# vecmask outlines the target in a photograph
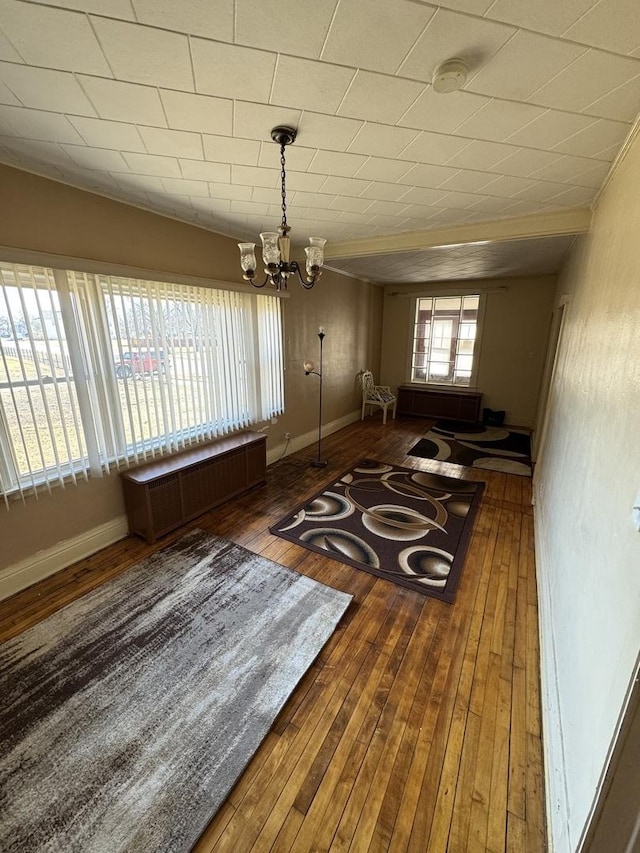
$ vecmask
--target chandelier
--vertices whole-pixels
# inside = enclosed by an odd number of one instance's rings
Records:
[[[286,290],[288,278],[295,272],[303,288],[311,289],[322,273],[321,268],[324,262],[324,246],[326,242],[325,238],[309,237],[309,246],[305,247],[306,259],[305,271],[307,276],[302,275],[298,262],[290,259],[290,242],[289,233],[291,229],[287,222],[286,213],[286,173],[285,150],[286,146],[292,144],[296,137],[296,130],[286,126],[279,126],[272,129],[271,134],[272,140],[280,145],[282,214],[282,220],[277,232],[265,232],[260,234],[265,277],[261,284],[255,281],[256,269],[255,243],[239,243],[241,265],[243,272],[243,278],[259,289],[269,283],[279,291]]]

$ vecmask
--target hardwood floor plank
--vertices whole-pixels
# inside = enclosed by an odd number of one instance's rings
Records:
[[[0,603],[0,641],[17,634],[196,527],[227,538],[309,577],[352,594],[354,599],[338,627],[286,703],[271,730],[194,848],[195,853],[306,853],[347,850],[357,853],[474,853],[543,853],[545,846],[536,583],[530,479],[407,456],[407,452],[433,423],[427,419],[398,417],[384,425],[373,416],[326,437],[322,448],[329,462],[324,470],[311,467],[315,447],[292,454],[269,467],[266,485],[241,495],[150,546],[136,538],[127,538]],[[268,528],[364,457],[486,484],[455,603],[449,606],[272,535]]]

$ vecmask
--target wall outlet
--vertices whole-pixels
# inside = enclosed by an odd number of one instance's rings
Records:
[[[284,437],[286,440],[290,440],[291,438],[291,433],[289,432],[285,432]]]

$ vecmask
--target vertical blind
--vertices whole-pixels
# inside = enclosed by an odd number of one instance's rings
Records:
[[[18,265],[0,264],[0,490],[5,497],[45,488],[134,463],[268,419],[283,412],[283,368],[281,308],[278,297]]]

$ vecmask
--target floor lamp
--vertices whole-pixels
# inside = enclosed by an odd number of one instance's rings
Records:
[[[313,374],[319,376],[319,406],[318,429],[318,435],[317,458],[310,463],[315,467],[323,467],[327,465],[327,460],[323,460],[321,456],[322,424],[322,403],[323,381],[323,343],[325,335],[323,327],[319,327],[318,336],[320,344],[320,357],[318,370],[316,370],[314,362],[304,362],[305,375]]]

